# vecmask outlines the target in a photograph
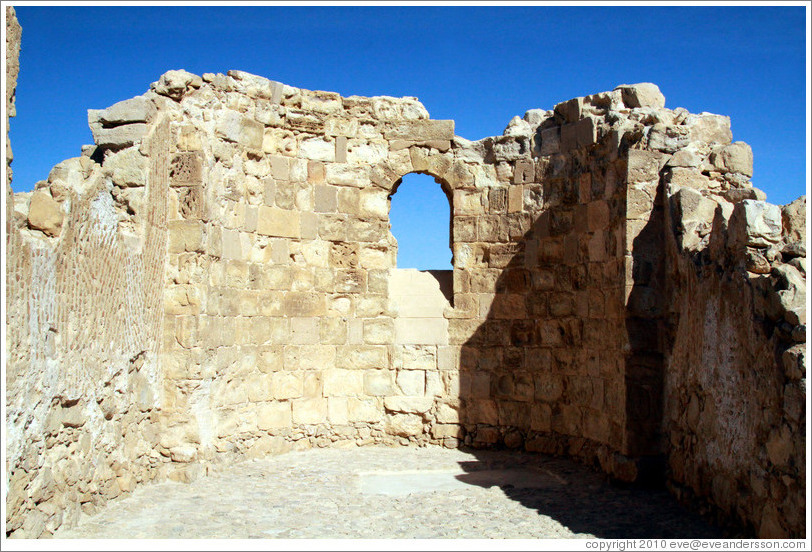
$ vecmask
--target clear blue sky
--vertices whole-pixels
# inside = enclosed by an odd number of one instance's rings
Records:
[[[101,108],[144,92],[165,70],[183,68],[198,74],[240,69],[302,88],[336,91],[342,94],[417,96],[435,119],[455,119],[457,134],[471,140],[501,133],[511,118],[533,108],[549,108],[566,99],[611,89],[620,83],[657,82],[666,97],[666,107],[730,115],[734,139],[751,144],[755,160],[753,183],[766,192],[770,202],[784,204],[806,192],[806,55],[804,7],[585,7],[273,7],[16,7],[23,30],[20,74],[17,92],[17,118],[11,121],[15,191],[30,190],[58,161],[79,155],[81,145],[93,142],[86,121],[87,108]],[[447,230],[447,218],[433,226],[418,222],[430,234]],[[448,249],[440,252],[441,266],[447,265]]]

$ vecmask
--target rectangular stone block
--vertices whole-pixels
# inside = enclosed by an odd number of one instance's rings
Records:
[[[312,345],[290,345],[284,348],[284,364],[286,369],[295,370],[322,370],[326,366],[334,365],[335,359],[335,346],[327,345]]]
[[[303,381],[301,373],[286,371],[273,372],[272,381],[273,397],[278,400],[284,400],[298,398],[303,395]]]
[[[257,408],[257,425],[259,429],[264,431],[291,427],[292,423],[292,419],[291,406],[289,402],[272,402],[270,403],[260,404]]]
[[[561,127],[560,140],[560,148],[563,153],[569,152],[577,147],[577,132],[575,124],[566,124]]]
[[[423,119],[421,120],[405,120],[397,121],[384,130],[384,137],[388,140],[402,140],[417,141],[440,140],[452,140],[454,137],[454,120],[431,120]]]
[[[295,238],[300,238],[300,226],[299,215],[298,211],[280,209],[275,207],[269,207],[264,205],[259,207],[257,226],[257,233],[268,236]]]
[[[664,154],[654,151],[631,149],[628,152],[627,165],[627,179],[629,184],[655,181],[659,181],[659,173],[664,162]]]
[[[328,369],[323,372],[323,392],[325,397],[333,397],[364,396],[364,372],[358,370]]]
[[[518,213],[523,211],[523,186],[519,185],[513,185],[508,190],[508,213]]]
[[[308,398],[306,399],[297,399],[292,401],[292,421],[296,424],[317,424],[327,422],[327,400],[323,398]]]
[[[394,330],[395,344],[415,344],[438,345],[448,345],[449,333],[448,320],[440,318],[399,318],[394,320]]]
[[[392,343],[393,333],[393,321],[389,318],[379,318],[375,319],[368,319],[364,320],[363,332],[364,338],[364,342],[370,344],[388,344]]]
[[[391,370],[383,369],[381,370],[366,370],[363,372],[364,382],[364,391],[366,395],[375,396],[385,396],[394,394],[395,389],[394,384],[393,372]]]
[[[535,165],[533,161],[528,159],[520,159],[515,162],[513,184],[523,184],[532,182],[535,178]]]
[[[383,414],[383,409],[380,400],[372,399],[361,399],[351,397],[347,399],[348,415],[349,422],[360,422],[373,423],[381,421]]]
[[[319,318],[311,317],[294,317],[290,319],[290,344],[312,344],[319,343],[320,339],[319,322]]]
[[[329,423],[334,426],[339,425],[345,425],[349,423],[348,408],[348,401],[346,397],[327,397],[327,414]]]
[[[322,316],[326,314],[326,305],[324,295],[318,293],[304,292],[289,292],[285,298],[285,309],[288,316],[293,317],[303,317]]]
[[[555,126],[550,128],[542,129],[541,132],[541,138],[540,155],[552,155],[558,153],[560,148],[560,127]]]
[[[335,163],[347,163],[347,136],[338,136],[335,138],[334,153]]]
[[[342,346],[337,348],[336,357],[336,367],[341,368],[360,370],[369,369],[381,369],[387,367],[389,357],[387,345],[355,345],[353,346]]]
[[[575,123],[576,135],[576,142],[579,148],[589,146],[595,143],[597,139],[597,129],[594,121],[591,117],[587,117]]]
[[[177,221],[171,221],[168,223],[169,235],[169,253],[194,252],[203,251],[204,236],[203,232],[204,226],[201,222],[192,220],[181,220]]]

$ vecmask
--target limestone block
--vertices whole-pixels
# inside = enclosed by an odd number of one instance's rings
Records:
[[[392,342],[393,334],[393,321],[389,318],[377,318],[375,319],[368,319],[364,320],[363,330],[364,342],[368,344],[388,344]]]
[[[357,135],[359,126],[358,119],[329,118],[325,120],[324,127],[326,136],[342,136],[352,138]]]
[[[329,397],[363,396],[364,392],[364,372],[358,370],[336,369],[326,369],[324,372],[323,388],[324,396]]]
[[[417,397],[394,396],[384,398],[384,406],[387,411],[396,412],[420,414],[424,414],[428,412],[434,404],[434,397],[419,396]]]
[[[384,129],[384,137],[388,140],[405,140],[416,141],[439,140],[450,140],[454,139],[454,120],[403,120],[392,123]]]
[[[460,422],[459,410],[457,406],[446,403],[439,403],[436,414],[436,420],[441,423],[445,423],[456,424]]]
[[[328,407],[328,422],[334,426],[339,425],[345,425],[349,423],[348,399],[344,397],[330,397],[327,399]]]
[[[359,197],[359,215],[362,217],[377,218],[387,220],[389,213],[389,199],[386,191],[372,188],[374,189],[369,189],[361,190]]]
[[[688,145],[690,141],[690,130],[683,126],[666,125],[662,123],[658,123],[649,128],[648,141],[649,148],[665,152],[672,153]]]
[[[116,150],[129,147],[141,141],[146,135],[149,127],[143,123],[133,123],[110,128],[96,127],[91,128],[94,141],[99,147]]]
[[[560,133],[560,148],[561,152],[566,153],[578,147],[576,123],[571,123],[562,125]]]
[[[298,143],[294,134],[290,131],[285,129],[271,128],[264,128],[262,144],[262,151],[269,154],[287,156],[296,156],[299,151]]]
[[[439,439],[442,438],[451,438],[456,439],[462,437],[462,430],[459,425],[453,424],[435,424],[431,429],[432,437]]]
[[[294,424],[317,424],[327,422],[327,400],[323,398],[307,398],[305,399],[296,399],[291,402],[292,408],[292,420]]]
[[[99,121],[106,126],[111,126],[132,123],[147,123],[151,121],[157,112],[155,105],[150,99],[143,95],[126,100],[117,103],[103,110],[97,112],[97,116]]]
[[[35,191],[30,197],[30,202],[28,208],[28,223],[31,228],[41,231],[50,236],[58,236],[61,232],[64,216],[61,205],[45,192]]]
[[[673,187],[677,186],[684,187],[689,187],[698,190],[706,190],[715,187],[713,182],[697,168],[673,167],[666,170],[666,181]]]
[[[325,176],[327,183],[342,186],[347,186],[359,188],[367,188],[370,184],[370,178],[366,167],[356,165],[352,165],[337,163],[326,164],[326,172]]]
[[[274,207],[270,207],[263,205],[259,207],[257,223],[257,233],[268,236],[295,238],[300,238],[300,225],[299,212],[292,210],[281,209]]]
[[[388,352],[386,345],[356,345],[350,346],[338,347],[336,355],[336,367],[343,368],[361,370],[370,369],[381,369],[388,366]]]
[[[627,178],[630,183],[636,183],[654,181],[659,180],[659,172],[665,160],[664,154],[658,152],[643,150],[629,150],[628,154],[627,169]]]
[[[300,373],[285,371],[273,372],[272,379],[272,385],[274,398],[278,400],[284,400],[302,397],[303,393],[303,379]]]
[[[143,187],[146,183],[146,172],[148,168],[147,158],[141,155],[136,148],[130,148],[108,156],[104,159],[104,168],[106,172],[111,173],[114,184],[120,187]]]
[[[386,428],[387,433],[399,436],[406,437],[419,435],[423,433],[423,421],[420,415],[398,413],[387,416],[387,421]]]
[[[216,134],[227,141],[236,143],[255,150],[261,150],[263,147],[264,133],[264,126],[260,123],[252,119],[246,117],[235,111],[227,110],[223,110],[218,116],[215,128]]]
[[[568,123],[573,123],[581,119],[584,99],[580,97],[578,98],[574,98],[558,104],[554,107],[554,112],[562,118]]]
[[[700,151],[698,147],[690,147],[694,144],[691,144],[687,147],[676,151],[667,162],[665,166],[672,167],[676,167],[697,168],[701,166],[705,156],[702,151]]]
[[[331,162],[335,161],[335,145],[333,141],[329,141],[322,138],[318,137],[302,140],[299,146],[299,156],[309,160],[327,162]]]
[[[599,230],[603,230],[608,228],[610,221],[610,215],[609,206],[607,202],[603,200],[599,200],[590,202],[587,207],[588,229],[593,232]]]
[[[196,314],[200,312],[201,304],[201,299],[199,291],[196,287],[187,285],[168,286],[164,291],[164,311],[168,314]]]
[[[394,342],[401,345],[410,344],[441,345],[449,345],[449,339],[448,320],[441,318],[398,318],[394,320]]]
[[[382,419],[383,411],[378,401],[373,399],[362,399],[351,397],[347,399],[348,418],[350,422],[360,422],[373,423],[378,422]]]
[[[768,247],[780,241],[782,232],[782,219],[780,207],[762,201],[744,200],[735,205],[729,223],[728,243],[734,247],[746,245],[752,247]]]
[[[540,130],[541,142],[539,151],[540,155],[552,155],[558,153],[560,149],[560,127],[556,126]]]
[[[688,114],[685,118],[682,124],[690,129],[691,141],[709,144],[730,144],[732,139],[732,134],[730,126],[730,117],[703,112],[699,114]]]
[[[725,146],[715,148],[710,155],[709,160],[713,167],[722,173],[741,173],[748,177],[752,177],[753,173],[753,157],[752,150],[748,144],[739,141]]]
[[[575,140],[578,147],[586,147],[594,144],[597,140],[597,126],[594,120],[590,117],[579,120],[575,125]]]
[[[292,345],[285,347],[284,354],[285,369],[316,370],[321,370],[326,366],[330,366],[334,364],[335,360],[335,347],[330,345],[313,344],[315,345]]]
[[[201,252],[204,244],[203,223],[193,220],[181,220],[179,221],[171,221],[168,223],[169,231],[169,253],[190,252]]]
[[[613,90],[621,90],[622,100],[626,107],[631,108],[649,107],[662,108],[665,106],[665,99],[658,86],[652,83],[640,83],[631,85],[620,85]]]
[[[630,219],[635,219],[648,220],[649,217],[654,207],[654,201],[647,187],[641,187],[630,185],[627,189],[627,211],[626,216]]]
[[[375,396],[385,396],[394,394],[394,386],[393,375],[391,371],[383,369],[384,370],[366,370],[363,372],[364,376],[364,391],[366,395]]]
[[[439,346],[437,349],[437,366],[440,371],[446,371],[457,370],[458,366],[457,361],[457,350],[455,347],[447,346]]]
[[[319,323],[319,319],[314,317],[292,317],[290,320],[290,344],[307,344],[318,343],[320,338]]]
[[[425,376],[426,372],[421,370],[400,370],[397,374],[397,384],[400,390],[404,395],[411,396],[425,396]]]
[[[806,243],[806,196],[804,195],[792,202],[782,207],[781,206],[782,218],[782,235],[786,241]]]
[[[176,101],[180,101],[189,88],[199,88],[202,84],[202,79],[198,76],[181,69],[182,70],[172,70],[168,71],[162,75],[157,82],[152,83],[151,89],[161,95],[166,96]]]

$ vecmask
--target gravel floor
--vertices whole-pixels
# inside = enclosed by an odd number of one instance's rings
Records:
[[[125,498],[114,501],[94,516],[83,518],[76,528],[58,531],[54,538],[160,538],[208,539],[227,538],[385,538],[389,539],[482,538],[719,538],[722,532],[680,507],[666,492],[625,488],[609,485],[605,477],[570,461],[531,454],[451,450],[438,447],[418,448],[369,447],[354,449],[319,449],[294,453],[233,465],[189,484],[169,482],[144,486]]]

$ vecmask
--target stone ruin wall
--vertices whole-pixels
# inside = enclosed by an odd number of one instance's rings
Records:
[[[783,352],[798,330],[763,320],[755,301],[728,305],[744,288],[775,295],[787,281],[765,275],[749,279],[743,255],[763,251],[779,275],[792,255],[789,237],[773,230],[769,247],[727,246],[711,271],[708,242],[747,242],[762,220],[737,214],[746,205],[768,206],[750,184],[749,146],[732,140],[727,117],[664,109],[664,98],[653,84],[626,86],[513,118],[503,135],[471,142],[454,135],[453,121],[433,121],[416,98],[364,98],[295,88],[239,71],[216,75],[169,71],[142,96],[88,114],[95,142],[82,156],[60,163],[32,194],[14,194],[7,245],[8,535],[42,537],[141,483],[166,478],[187,482],[224,463],[300,448],[373,444],[504,447],[567,455],[593,464],[623,481],[646,480],[667,457],[669,483],[678,496],[708,504],[762,535],[803,535],[804,444],[805,361],[801,344]],[[427,274],[396,269],[397,244],[387,224],[390,200],[405,173],[431,174],[446,193],[452,208],[453,274],[437,274],[450,300]],[[740,422],[741,404],[759,431],[732,431]],[[721,328],[739,344],[715,339]]]

